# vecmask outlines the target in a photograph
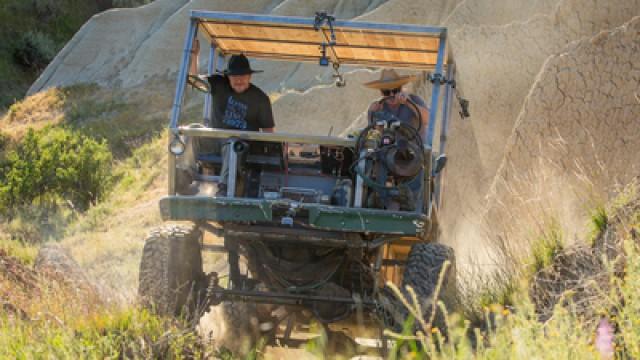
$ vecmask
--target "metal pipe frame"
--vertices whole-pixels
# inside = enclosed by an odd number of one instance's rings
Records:
[[[274,23],[313,27],[315,19],[299,17],[263,15],[242,13],[235,13],[212,11],[191,10],[191,19],[208,20],[246,21],[269,23]],[[446,32],[446,28],[414,25],[390,24],[362,22],[337,20],[333,22],[333,27],[340,27],[367,30],[389,31],[415,33],[428,34],[439,36],[444,32]]]
[[[352,298],[336,297],[312,295],[283,293],[260,291],[235,290],[219,288],[211,289],[210,294],[214,296],[217,295],[227,299],[231,298],[246,301],[279,304],[305,305],[311,302],[328,302],[375,307],[377,302],[369,299],[364,299],[357,302]]]
[[[354,201],[354,207],[359,208],[363,207],[364,201],[364,182],[362,178],[359,174],[356,174],[355,194]],[[358,167],[361,173],[365,172],[366,161],[363,159],[366,154],[366,150],[361,150],[360,155],[358,162]]]
[[[369,245],[374,241],[365,241],[358,236],[348,236],[352,235],[341,232],[316,230],[304,228],[293,228],[253,225],[229,224],[224,227],[224,234],[227,238],[234,239],[240,239],[248,241],[262,241],[266,243],[297,244],[303,243],[326,247],[341,248],[375,248]],[[385,242],[380,242],[377,245],[379,246]]]
[[[232,139],[224,145],[227,146],[228,175],[227,184],[227,197],[231,198],[235,197],[236,190],[238,163],[238,155],[235,150],[236,139]]]
[[[213,75],[216,70],[217,60],[217,51],[215,46],[212,42],[210,45],[210,49],[208,58],[207,69],[208,76]],[[205,97],[203,112],[203,117],[205,121],[206,126],[211,127],[211,117],[212,97],[211,92],[208,92]]]
[[[177,126],[179,119],[184,98],[184,94],[187,83],[187,76],[190,63],[190,57],[193,39],[197,36],[197,27],[198,23],[195,19],[191,19],[185,37],[185,41],[175,94],[171,115],[169,130],[175,134],[174,130]],[[176,156],[169,151],[167,151],[168,155],[168,195],[176,195],[175,187],[176,167]]]
[[[447,73],[445,91],[443,102],[443,106],[441,130],[439,148],[438,154],[440,155],[445,153],[446,145],[448,134],[449,121],[451,110],[453,94],[455,90],[453,87],[453,80],[455,77],[455,64],[452,63],[447,66]],[[440,208],[442,204],[441,205],[442,180],[443,176],[442,171],[436,175],[434,194],[434,200],[437,207]]]
[[[316,135],[307,135],[283,133],[282,132],[270,133],[227,129],[205,128],[195,128],[181,127],[176,130],[181,135],[196,136],[219,139],[228,139],[234,137],[239,140],[252,141],[279,142],[286,142],[302,144],[313,144],[348,147],[355,147],[356,140],[354,139],[336,137],[332,136]]]
[[[190,65],[191,52],[193,40],[197,35],[198,20],[192,18],[189,25],[185,38],[185,42],[181,64],[179,72],[178,79],[171,116],[170,129],[175,129],[177,126],[184,98],[184,94],[187,83],[187,76]]]
[[[446,30],[441,35],[439,46],[439,49],[437,61],[435,69],[432,75],[433,82],[432,83],[432,94],[427,137],[426,141],[423,143],[432,148],[435,129],[435,123],[437,118],[437,114],[439,102],[440,90],[441,85],[440,81],[444,75],[442,74],[444,57],[446,50]]]
[[[455,64],[451,63],[447,65],[447,73],[446,78],[447,82],[445,88],[443,103],[442,122],[440,138],[439,149],[439,154],[445,153],[446,144],[448,133],[448,128],[451,109],[451,105],[453,96],[453,81],[455,77]]]

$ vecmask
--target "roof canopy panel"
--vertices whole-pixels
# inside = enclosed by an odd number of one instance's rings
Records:
[[[234,54],[243,53],[251,57],[284,60],[319,62],[322,57],[323,44],[329,44],[331,40],[332,30],[327,22],[314,29],[315,18],[289,17],[217,12],[192,11],[192,17],[200,23],[200,28],[224,54]],[[446,28],[347,21],[332,21],[335,44],[325,47],[326,56],[331,62],[343,65],[359,65],[383,67],[393,67],[429,70],[434,68],[437,62],[439,50],[443,55],[443,65],[446,64],[446,48],[441,42],[445,38]]]

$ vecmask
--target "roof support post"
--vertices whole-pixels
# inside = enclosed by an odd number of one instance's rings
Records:
[[[449,121],[451,110],[455,80],[455,63],[451,63],[447,65],[447,70],[445,90],[443,102],[442,119],[438,156],[445,153],[448,134]],[[441,205],[442,179],[443,175],[442,171],[437,174],[435,185],[435,204],[440,209]]]
[[[194,39],[197,34],[197,20],[192,18],[185,36],[185,40],[182,59],[180,67],[175,96],[171,114],[171,121],[169,127],[171,132],[175,131],[179,120],[182,105],[184,98],[184,94],[186,87],[188,70],[190,66],[192,44]],[[175,195],[176,160],[176,156],[168,150],[168,195]],[[169,143],[171,140],[171,134],[170,136]],[[174,136],[178,136],[176,132]]]
[[[186,87],[188,70],[190,66],[192,44],[194,39],[197,34],[197,28],[198,24],[197,20],[192,18],[189,25],[185,38],[184,49],[176,87],[176,91],[171,116],[170,129],[176,129],[179,120],[181,109],[184,99],[184,94]]]
[[[213,75],[217,69],[218,53],[215,45],[211,42],[208,58],[207,68],[207,72],[208,76]],[[205,126],[212,127],[211,118],[212,97],[211,92],[208,92],[205,97],[205,100],[203,112],[203,117],[205,121]]]
[[[432,92],[431,105],[429,115],[429,121],[426,141],[423,142],[431,148],[433,145],[433,141],[435,129],[435,125],[438,108],[439,97],[440,93],[441,80],[443,80],[442,68],[443,68],[444,57],[446,49],[446,31],[443,30],[440,36],[439,47],[435,69],[431,77],[432,84]]]

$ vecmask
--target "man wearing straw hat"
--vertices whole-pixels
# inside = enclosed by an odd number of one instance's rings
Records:
[[[373,102],[368,109],[368,118],[369,122],[373,122],[376,113],[381,112],[389,113],[402,122],[406,123],[414,127],[420,134],[424,138],[428,128],[429,110],[423,99],[416,95],[407,93],[402,90],[403,85],[415,80],[417,76],[409,75],[400,76],[392,69],[385,69],[381,71],[380,79],[363,84],[367,87],[379,90],[382,98]]]

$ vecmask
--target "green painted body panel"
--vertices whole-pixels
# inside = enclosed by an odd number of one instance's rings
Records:
[[[316,228],[337,231],[383,233],[387,234],[408,235],[417,235],[424,229],[427,219],[425,215],[412,212],[394,211],[375,209],[351,208],[342,208],[330,206],[314,205],[309,207],[309,223]]]
[[[347,208],[317,204],[299,203],[287,200],[274,200],[235,198],[217,198],[202,196],[168,196],[160,200],[161,213],[163,220],[189,220],[193,221],[204,220],[223,222],[273,222],[273,209],[294,207],[298,213],[308,213],[308,225],[319,230],[387,234],[412,236],[419,235],[427,225],[427,215],[413,212],[391,211],[377,209]]]
[[[165,220],[210,220],[223,222],[228,221],[240,222],[247,221],[267,222],[272,220],[271,202],[265,200],[251,199],[241,199],[215,198],[200,196],[169,196],[160,200],[161,217]]]

